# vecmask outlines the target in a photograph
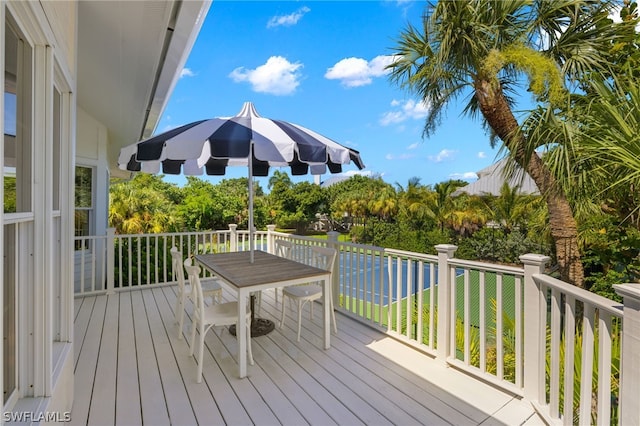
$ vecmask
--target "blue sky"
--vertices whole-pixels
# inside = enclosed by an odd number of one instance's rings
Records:
[[[384,70],[401,31],[409,22],[419,26],[425,3],[414,1],[217,1],[212,5],[184,69],[157,127],[157,133],[200,119],[235,115],[246,101],[252,101],[261,116],[293,122],[309,128],[347,146],[359,150],[366,166],[362,172],[381,175],[386,182],[405,185],[411,177],[420,177],[423,184],[432,184],[453,178],[475,181],[475,172],[491,164],[496,158],[496,151],[490,148],[489,139],[478,121],[460,115],[461,105],[451,105],[442,123],[433,136],[426,139],[422,137],[426,108],[417,98],[392,84]],[[246,169],[229,167],[225,177],[246,177]],[[170,182],[185,183],[184,177],[166,177]],[[358,170],[352,165],[344,168],[347,174]],[[263,177],[259,182],[265,189],[268,181]],[[293,180],[314,180],[310,175]],[[214,183],[220,178],[206,177]],[[324,174],[323,180],[332,177]]]

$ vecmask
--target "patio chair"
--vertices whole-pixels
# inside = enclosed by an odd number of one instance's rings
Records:
[[[193,300],[193,290],[192,286],[185,283],[183,264],[183,253],[174,246],[170,250],[172,258],[172,267],[174,275],[178,283],[178,290],[175,313],[175,320],[178,324],[178,338],[182,340],[182,335],[184,316],[185,303],[188,298]],[[204,296],[211,297],[214,302],[222,303],[222,289],[221,284],[214,279],[208,279],[201,282]],[[186,259],[184,265],[191,265],[191,259]]]
[[[194,290],[194,310],[193,319],[191,327],[190,346],[190,355],[194,355],[196,331],[198,327],[199,335],[199,343],[197,359],[198,368],[197,371],[197,382],[200,383],[202,379],[204,347],[205,334],[214,326],[226,326],[235,325],[239,328],[238,319],[238,303],[235,301],[209,305],[205,305],[203,291],[200,281],[200,266],[185,265],[188,275],[189,282]],[[247,349],[249,364],[254,365],[251,342],[251,313],[249,304],[247,304],[246,318],[247,336]]]
[[[298,308],[297,312],[298,316],[297,341],[300,341],[302,310],[305,304],[309,301],[310,311],[310,319],[313,319],[313,301],[317,300],[322,298],[323,286],[318,282],[300,285],[288,286],[283,288],[283,298],[280,328],[283,328],[285,317],[285,299],[289,298],[291,302],[296,300]],[[311,255],[310,260],[312,265],[332,272],[337,254],[336,249],[317,246],[311,246]],[[329,292],[330,308],[334,330],[337,334],[337,327],[334,310],[331,289]]]
[[[279,256],[291,259],[292,251],[293,244],[289,241],[280,239],[275,239],[275,254]],[[262,291],[257,291],[250,294],[254,297],[254,311],[256,315],[259,315],[261,310]],[[276,309],[278,304],[278,293],[281,288],[274,289],[275,293]]]
[[[275,251],[276,255],[284,258],[291,259],[293,258],[293,243],[290,241],[281,239],[277,239],[274,241]],[[282,287],[274,289],[275,293],[275,297],[276,309],[278,305],[278,294],[282,292]],[[284,297],[283,300],[284,303]]]

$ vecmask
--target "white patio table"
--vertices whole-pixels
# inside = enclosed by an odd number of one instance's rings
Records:
[[[244,324],[247,319],[246,303],[250,293],[267,289],[299,284],[315,281],[323,281],[323,313],[324,349],[330,349],[330,306],[329,299],[331,280],[331,272],[261,251],[254,251],[254,262],[250,263],[250,251],[207,254],[200,254],[195,256],[196,261],[213,274],[231,289],[237,293],[239,324]],[[244,378],[247,374],[247,327],[237,327],[239,377]]]

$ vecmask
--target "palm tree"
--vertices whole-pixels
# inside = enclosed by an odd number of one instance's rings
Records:
[[[432,216],[438,225],[440,230],[444,231],[446,225],[450,225],[453,229],[453,223],[457,220],[452,216],[456,210],[452,195],[454,191],[465,184],[465,182],[448,180],[450,181],[440,182],[434,185],[434,190],[430,198],[428,199],[427,206],[432,213]]]
[[[408,182],[406,188],[396,182],[397,191],[400,207],[405,213],[407,217],[415,228],[421,228],[425,226],[427,219],[434,219],[435,217],[433,213],[428,206],[427,200],[431,196],[429,187],[421,184],[419,177],[411,177]]]
[[[594,100],[588,104],[589,109],[580,128],[580,146],[585,162],[597,163],[597,167],[592,170],[601,184],[599,192],[608,197],[603,201],[611,206],[612,201],[617,203],[616,209],[621,216],[640,229],[640,197],[638,193],[640,186],[640,78],[624,79],[615,79],[613,83],[599,81],[593,83]],[[621,195],[616,199],[611,198],[615,194]]]
[[[583,287],[584,274],[577,243],[577,226],[571,206],[564,192],[525,137],[514,114],[512,95],[524,73],[528,78],[530,91],[542,102],[560,103],[565,99],[564,81],[574,78],[576,74],[597,70],[607,62],[600,56],[611,37],[601,24],[607,17],[610,4],[606,2],[583,0],[469,0],[465,1],[441,1],[427,6],[422,32],[411,25],[402,32],[395,53],[395,61],[390,65],[392,81],[420,95],[424,103],[430,107],[424,130],[427,137],[435,130],[445,107],[460,96],[470,95],[464,113],[482,118],[494,136],[501,140],[515,162],[530,174],[546,201],[560,274],[563,279]]]
[[[526,226],[529,218],[535,211],[538,197],[531,195],[520,195],[518,186],[510,187],[508,182],[504,182],[500,189],[500,193],[497,197],[491,196],[484,197],[487,208],[491,213],[491,217],[493,221],[499,224],[506,233],[511,233],[514,229]]]
[[[163,193],[150,188],[139,187],[130,182],[122,182],[110,186],[109,225],[116,228],[117,233],[131,234],[142,233],[157,233],[166,232],[174,226],[176,221],[172,213],[172,206]]]
[[[462,194],[452,198],[453,204],[450,222],[453,229],[461,236],[469,236],[478,230],[487,223],[491,211],[487,208],[481,197],[473,195]]]
[[[372,194],[368,204],[369,210],[372,214],[377,216],[382,220],[387,221],[394,217],[398,209],[398,202],[397,195],[392,186],[386,185],[376,194]]]

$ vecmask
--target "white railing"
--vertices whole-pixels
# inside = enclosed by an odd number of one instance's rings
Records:
[[[383,253],[385,260],[381,265],[387,267],[382,275],[387,281],[381,283],[382,292],[378,298],[378,305],[382,307],[382,319],[386,313],[386,323],[388,332],[400,338],[404,341],[417,346],[422,350],[435,356],[436,342],[437,308],[437,269],[438,257],[436,256],[390,249],[385,249]]]
[[[522,325],[523,313],[523,297],[524,269],[457,259],[449,259],[448,263],[449,269],[449,320],[451,327],[448,362],[485,380],[506,388],[513,393],[522,394],[523,374],[523,353],[522,349],[523,335]]]
[[[539,290],[539,346],[544,349],[548,357],[546,371],[537,373],[544,378],[544,386],[539,386],[537,402],[552,420],[563,420],[563,424],[607,424],[618,423],[619,418],[617,398],[619,394],[619,367],[623,313],[621,305],[608,299],[542,274],[534,274],[533,279]]]
[[[85,236],[85,237],[75,237],[74,266],[74,291],[76,295],[94,294],[106,291],[107,286],[107,246],[108,236]]]
[[[625,299],[623,314],[622,305],[543,274],[549,257],[529,254],[520,257],[524,267],[511,267],[465,260],[455,258],[456,245],[438,245],[436,256],[337,241],[337,233],[331,233],[326,240],[276,232],[271,224],[266,231],[254,233],[254,247],[274,253],[274,239],[285,239],[294,242],[293,258],[306,263],[312,244],[338,248],[339,254],[333,276],[334,304],[341,312],[431,355],[446,365],[457,368],[530,401],[548,423],[640,424],[640,400],[636,395],[640,383],[640,289],[640,285],[627,284],[614,287]],[[114,235],[112,231],[106,236],[76,238],[77,248],[76,295],[118,291],[174,283],[169,251],[175,244],[187,256],[207,252],[241,251],[249,249],[249,234],[231,225],[229,230],[217,231],[138,235]]]

